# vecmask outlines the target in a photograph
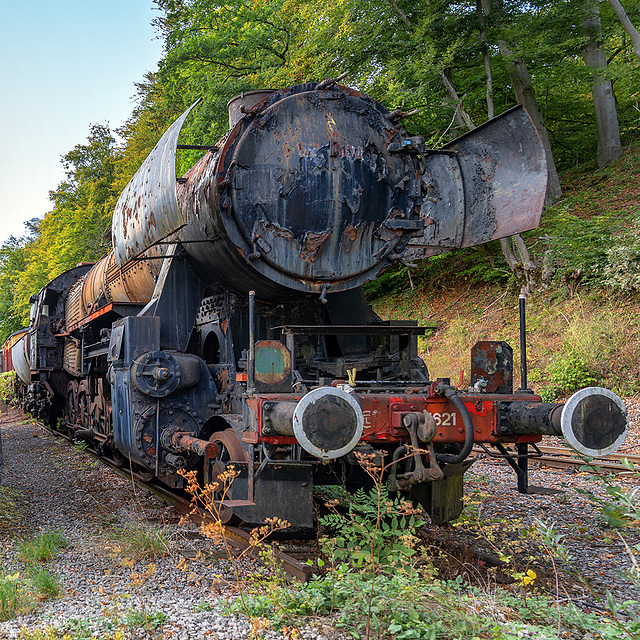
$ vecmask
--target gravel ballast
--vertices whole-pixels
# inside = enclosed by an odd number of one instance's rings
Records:
[[[235,596],[233,570],[225,558],[204,564],[195,557],[208,543],[199,537],[193,525],[180,524],[176,511],[78,450],[11,410],[0,415],[4,461],[0,491],[12,498],[10,513],[0,514],[0,559],[4,574],[23,570],[16,553],[16,541],[36,532],[59,528],[70,543],[49,566],[62,578],[63,590],[60,598],[41,602],[35,612],[0,624],[0,638],[18,638],[21,628],[43,629],[48,626],[85,628],[98,634],[133,611],[143,611],[149,616],[164,614],[157,635],[181,640],[213,638],[228,639],[249,638],[252,630],[249,621],[225,613],[224,600]],[[479,460],[466,475],[466,492],[481,517],[533,527],[536,520],[552,522],[572,556],[571,569],[584,575],[598,596],[609,589],[617,600],[640,599],[640,593],[619,575],[631,565],[622,540],[598,518],[598,511],[578,489],[605,493],[589,474],[543,468],[530,470],[530,484],[563,491],[559,493],[524,495],[517,493],[515,475],[505,463]],[[117,530],[140,523],[154,523],[170,533],[174,549],[168,557],[131,563],[118,540]],[[579,605],[598,607],[593,595],[575,581],[570,571],[561,568],[561,581],[566,592]],[[449,534],[474,543],[473,522],[449,529]],[[300,638],[333,638],[337,635],[328,628],[303,628]],[[633,422],[627,451],[632,453],[638,444],[637,422]],[[624,532],[630,544],[640,543],[637,528]],[[246,562],[242,571],[253,572],[258,567]],[[269,630],[265,637],[283,637]]]

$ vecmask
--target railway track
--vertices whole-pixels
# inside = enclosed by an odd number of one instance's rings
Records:
[[[542,455],[530,458],[530,462],[535,462],[553,468],[574,468],[583,466],[587,466],[609,473],[626,474],[633,473],[622,463],[625,459],[630,463],[632,463],[636,469],[640,469],[640,455],[624,454],[616,453],[587,460],[568,447],[546,446],[537,446]],[[475,447],[472,452],[486,455],[486,451],[479,447]]]
[[[114,472],[120,476],[134,481],[138,487],[151,493],[173,507],[180,513],[184,515],[192,515],[196,518],[206,519],[207,515],[203,510],[199,510],[194,514],[193,505],[189,499],[152,480],[150,481],[132,470],[117,465],[110,459],[100,455],[88,446],[85,451],[94,458],[107,466]],[[311,566],[278,549],[273,545],[268,545],[272,551],[271,555],[289,578],[301,582],[307,582],[313,573]],[[231,550],[238,555],[242,553],[262,563],[257,546],[252,542],[250,534],[236,526],[225,525],[223,534]],[[73,444],[77,441],[65,433],[51,429],[42,423],[38,423],[43,429],[55,436],[60,437]],[[260,543],[264,545],[269,543]]]

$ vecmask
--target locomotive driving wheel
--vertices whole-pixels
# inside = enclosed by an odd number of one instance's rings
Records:
[[[78,383],[75,381],[70,381],[68,385],[65,406],[65,414],[69,425],[75,426],[78,418]]]
[[[214,433],[208,440],[218,445],[219,452],[214,459],[204,458],[204,483],[211,486],[212,498],[217,502],[230,498],[230,488],[233,478],[225,478],[222,474],[236,463],[235,470],[240,472],[242,463],[247,463],[247,456],[237,436],[232,428]],[[219,508],[219,516],[222,523],[229,524],[238,518],[233,513],[232,508],[221,504]]]

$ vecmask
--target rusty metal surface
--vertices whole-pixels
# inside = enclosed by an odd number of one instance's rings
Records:
[[[229,127],[233,128],[242,117],[259,102],[274,92],[274,90],[255,90],[241,93],[228,101],[227,108],[229,115]]]
[[[87,274],[82,287],[82,305],[83,317],[97,309],[101,298],[105,297],[104,287],[105,277],[105,271],[109,260],[114,255],[111,253],[97,262]],[[68,323],[73,325],[73,322]]]
[[[161,267],[161,260],[138,260],[129,262],[121,270],[118,266],[113,252],[105,260],[103,273],[104,277],[103,291],[107,300],[111,302],[122,303],[133,302],[131,303],[145,304],[150,300],[155,287],[155,283]],[[147,255],[153,251],[160,252],[155,247],[144,254]]]
[[[363,426],[362,441],[381,446],[392,445],[408,440],[408,433],[403,424],[403,418],[407,413],[428,411],[433,417],[438,430],[432,441],[439,444],[453,443],[464,444],[465,436],[462,415],[449,399],[436,395],[408,394],[403,395],[383,393],[369,394],[355,393],[362,410]],[[497,434],[497,423],[500,404],[507,398],[511,401],[541,402],[538,396],[516,394],[508,396],[497,394],[465,394],[460,396],[471,416],[475,429],[475,442],[494,443],[498,441],[528,442],[541,440],[542,435]],[[257,411],[260,434],[259,440],[274,444],[296,442],[292,437],[272,434],[267,426],[271,427],[270,420],[262,422],[273,411],[281,411],[280,422],[284,423],[288,411],[287,404],[300,401],[300,397],[292,394],[264,394],[247,399],[246,403]],[[265,402],[271,407],[264,407]]]
[[[515,107],[446,145],[443,149],[426,155],[423,179],[426,191],[421,211],[425,225],[423,233],[413,239],[405,256],[411,259],[417,259],[455,248],[472,246],[526,231],[538,226],[546,192],[547,172],[545,154],[537,132],[529,116],[522,107]]]
[[[389,153],[388,144],[401,137],[401,132],[377,105],[368,99],[341,91],[320,91],[313,89],[272,96],[239,138],[235,147],[223,151],[224,179],[227,184],[221,206],[232,210],[227,228],[231,241],[249,257],[257,271],[292,288],[320,291],[326,286],[333,291],[351,287],[376,275],[405,236],[404,230],[392,224],[398,219],[410,221],[418,194],[411,192],[417,169],[412,158]]]
[[[420,176],[415,158],[390,152],[389,145],[407,134],[391,120],[381,106],[357,92],[342,87],[318,91],[312,83],[282,90],[257,103],[219,144],[217,151],[206,154],[188,173],[186,183],[178,186],[178,199],[187,224],[177,234],[199,275],[207,282],[216,282],[244,293],[253,289],[259,299],[284,300],[298,292],[328,293],[350,289],[374,277],[397,257],[416,228],[422,226],[417,207],[420,194]]]
[[[281,342],[274,340],[261,340],[255,344],[255,381],[267,384],[277,384],[287,379],[291,374],[291,353]]]
[[[112,223],[113,243],[115,259],[118,266],[122,267],[130,260],[140,255],[155,243],[166,237],[184,225],[185,221],[178,205],[176,187],[175,159],[177,143],[180,130],[189,112],[200,101],[196,101],[168,129],[123,191],[116,205]]]
[[[486,393],[502,393],[509,394],[513,393],[513,352],[509,344],[503,341],[479,341],[471,348],[471,385],[480,384]]]
[[[215,458],[220,451],[220,447],[216,443],[200,439],[189,433],[176,432],[171,437],[171,445],[179,451],[181,450],[193,452],[200,456],[205,456],[209,458]]]

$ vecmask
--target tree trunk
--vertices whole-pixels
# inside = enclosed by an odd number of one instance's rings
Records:
[[[633,24],[632,24],[621,3],[619,0],[608,0],[620,22],[632,41],[634,54],[640,61],[640,34]]]
[[[598,3],[594,2],[585,12],[585,16],[582,24],[584,33],[587,39],[582,53],[585,65],[590,68],[593,74],[594,81],[592,92],[597,131],[597,161],[600,168],[609,165],[621,156],[622,151],[615,99],[611,80],[605,77],[607,69],[607,61],[602,38],[600,15]]]
[[[500,245],[506,260],[517,281],[520,285],[520,293],[527,297],[538,284],[539,276],[539,268],[532,258],[526,244],[519,234],[500,239]]]
[[[459,124],[467,126],[471,130],[475,128],[475,126],[470,117],[462,105],[462,99],[460,99],[453,85],[448,73],[448,69],[445,68],[441,73],[440,76],[442,82],[452,100],[456,103],[455,117]]]
[[[490,119],[494,117],[493,88],[492,76],[489,51],[486,39],[485,18],[482,0],[476,0],[477,4],[477,14],[480,27],[480,37],[482,44],[483,61],[486,77],[486,91],[487,113],[487,118]]]
[[[530,74],[524,61],[521,57],[515,58],[505,41],[499,41],[499,49],[503,57],[509,59],[508,66],[509,75],[512,82],[518,103],[526,109],[535,125],[545,150],[548,174],[546,205],[550,205],[562,195],[562,190],[550,143],[549,137],[542,114],[539,108]]]

